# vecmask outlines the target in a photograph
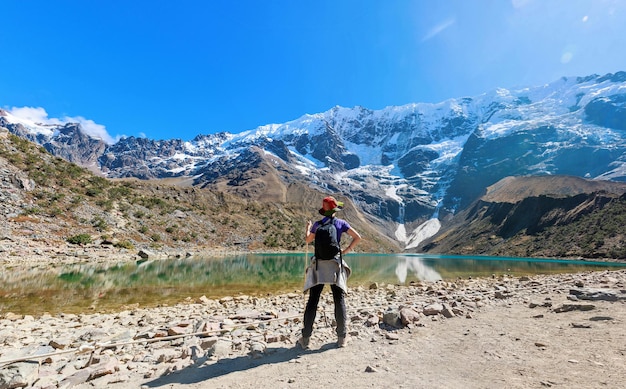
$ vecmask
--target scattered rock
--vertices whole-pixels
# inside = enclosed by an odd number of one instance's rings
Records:
[[[378,316],[376,315],[371,315],[364,321],[365,326],[370,327],[376,326],[379,324],[380,320]]]
[[[62,350],[69,346],[71,344],[71,340],[67,338],[57,338],[50,341],[49,344],[51,346],[55,349]]]
[[[167,332],[168,336],[173,336],[182,335],[190,332],[188,328],[186,327],[177,326],[173,326],[173,327],[168,328]]]
[[[552,302],[548,301],[545,301],[541,303],[536,302],[532,302],[529,304],[528,305],[529,308],[533,308],[542,307],[551,308],[552,306]]]
[[[266,347],[267,347],[265,343],[256,341],[258,342],[253,342],[250,347],[250,356],[254,359],[258,359],[263,357],[265,353]]]
[[[423,309],[423,314],[429,316],[441,314],[443,312],[444,308],[443,304],[439,303],[436,303],[428,305]]]
[[[388,340],[391,340],[396,341],[394,340],[399,340],[400,338],[398,334],[393,332],[388,332],[385,334],[385,338]]]
[[[595,316],[588,319],[591,321],[609,321],[614,320],[612,317],[606,316]]]
[[[403,325],[407,325],[413,323],[418,322],[420,318],[420,313],[414,309],[412,308],[407,308],[405,307],[399,310],[400,318],[401,322]]]
[[[118,364],[116,360],[112,358],[93,366],[88,369],[89,374],[87,380],[88,381],[94,380],[98,378],[102,377],[106,375],[113,374],[117,370],[119,370]]]
[[[583,304],[563,304],[563,305],[554,309],[554,312],[557,313],[568,312],[577,310],[582,311],[589,311],[595,309],[595,305]]]
[[[608,289],[572,289],[569,291],[570,295],[576,296],[576,298],[580,300],[603,301],[617,301],[621,299],[623,300],[626,299],[626,292],[615,291]]]
[[[143,249],[138,251],[137,255],[143,259],[153,259],[156,257],[155,253],[145,249]]]
[[[383,323],[390,326],[394,328],[401,328],[404,326],[403,325],[399,312],[387,312],[383,314]]]
[[[13,312],[8,312],[4,315],[4,319],[12,321],[21,320],[23,317],[23,315],[14,314]]]
[[[211,348],[209,351],[210,354],[217,357],[224,357],[228,356],[231,351],[232,343],[231,341],[226,340],[219,338]]]
[[[456,316],[453,309],[452,309],[448,306],[445,304],[444,303],[444,308],[441,312],[442,315],[446,318],[452,318],[455,316]]]

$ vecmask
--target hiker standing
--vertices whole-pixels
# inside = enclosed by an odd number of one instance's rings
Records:
[[[308,220],[305,241],[307,245],[315,240],[315,255],[311,258],[311,262],[306,271],[304,292],[309,291],[309,296],[304,316],[304,325],[301,337],[298,342],[303,349],[308,348],[316,315],[317,308],[322,291],[325,284],[330,284],[333,296],[335,319],[337,326],[336,331],[338,338],[337,347],[345,347],[347,339],[345,295],[347,291],[347,280],[350,274],[350,269],[343,259],[343,255],[353,250],[361,239],[360,234],[355,230],[345,220],[334,217],[336,212],[343,209],[343,203],[337,201],[334,197],[330,196],[323,199],[322,208],[318,211],[325,218],[314,223]],[[349,245],[343,251],[340,246],[341,237],[344,232],[350,235],[352,239]]]

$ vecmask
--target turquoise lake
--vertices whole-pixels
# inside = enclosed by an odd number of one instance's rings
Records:
[[[302,292],[303,276],[307,260],[304,253],[283,254],[249,254],[218,258],[194,258],[121,263],[107,267],[98,267],[86,264],[63,267],[45,273],[28,271],[4,271],[0,279],[0,311],[35,315],[47,312],[53,314],[62,312],[71,313],[118,310],[136,306],[146,307],[162,304],[173,304],[200,297],[218,298],[243,294],[253,296],[290,292]],[[563,273],[624,268],[626,263],[593,262],[572,260],[411,254],[348,254],[345,259],[353,270],[348,285],[354,287],[374,283],[407,284],[414,281],[431,281],[507,274],[512,276]]]

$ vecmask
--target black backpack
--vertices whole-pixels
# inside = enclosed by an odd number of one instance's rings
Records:
[[[336,258],[336,257],[341,251],[339,243],[337,230],[334,223],[334,218],[330,218],[324,223],[321,222],[315,233],[315,257],[320,260],[331,260]]]

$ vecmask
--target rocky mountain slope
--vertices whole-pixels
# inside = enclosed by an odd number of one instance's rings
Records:
[[[626,183],[585,179],[571,176],[538,176],[534,177],[508,177],[487,188],[486,193],[470,206],[458,214],[434,236],[424,241],[418,251],[453,254],[478,254],[500,256],[570,258],[590,258],[626,260],[626,233],[623,228],[626,223]]]
[[[174,179],[181,185],[237,195],[245,201],[293,201],[303,205],[309,198],[293,198],[292,186],[319,193],[331,193],[349,199],[367,223],[406,249],[414,249],[480,196],[485,188],[508,176],[563,174],[599,180],[626,181],[626,71],[602,76],[566,77],[546,85],[515,90],[498,89],[478,96],[452,99],[436,104],[419,103],[376,110],[335,107],[326,112],[305,116],[286,123],[265,125],[239,134],[222,133],[198,136],[189,142],[178,139],[156,140],[130,137],[111,144],[86,136],[76,124],[55,126],[30,122],[5,111],[0,112],[0,125],[15,134],[38,143],[51,152],[109,178]]]
[[[213,190],[177,185],[161,180],[143,181],[135,179],[108,179],[97,176],[85,169],[49,153],[43,148],[0,129],[0,252],[3,257],[21,258],[33,254],[50,257],[77,255],[78,249],[90,246],[107,247],[112,251],[135,253],[142,249],[165,252],[171,255],[184,255],[204,250],[249,251],[295,250],[304,251],[303,237],[306,220],[314,217],[323,194],[296,183],[285,188],[282,202],[267,203]],[[400,249],[393,241],[382,236],[370,226],[353,206],[348,206],[346,212],[352,223],[366,238],[359,249],[364,251],[391,252]]]

